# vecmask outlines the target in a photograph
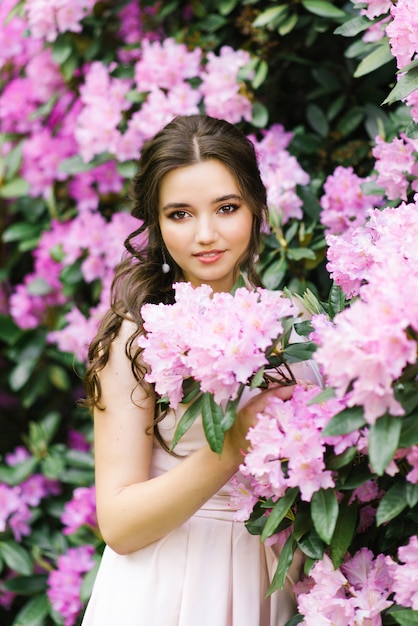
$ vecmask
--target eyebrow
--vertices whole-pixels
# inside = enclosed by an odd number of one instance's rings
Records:
[[[232,200],[240,202],[244,201],[242,197],[236,194],[226,194],[228,195],[221,196],[211,201],[211,204],[216,204]],[[165,212],[172,209],[183,209],[191,206],[186,203],[181,203],[171,202],[162,207],[161,212]]]

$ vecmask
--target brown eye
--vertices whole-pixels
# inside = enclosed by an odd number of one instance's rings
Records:
[[[225,214],[229,214],[234,212],[239,208],[238,205],[232,204],[227,204],[229,205],[225,205],[221,206],[218,210],[218,213]]]

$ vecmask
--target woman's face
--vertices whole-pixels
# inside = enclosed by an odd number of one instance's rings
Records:
[[[235,179],[226,166],[220,161],[214,159],[187,166],[174,169],[163,177],[160,187],[159,210],[159,221],[162,237],[169,253],[182,270],[184,278],[194,286],[208,284],[216,291],[230,291],[236,279],[235,269],[247,251],[251,238],[253,219],[253,212],[242,197]]]

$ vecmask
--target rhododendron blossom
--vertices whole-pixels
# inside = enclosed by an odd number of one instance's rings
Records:
[[[234,295],[227,293],[213,293],[208,284],[194,288],[188,283],[178,283],[174,285],[176,302],[171,305],[145,304],[140,311],[144,321],[145,334],[137,340],[143,350],[142,357],[151,367],[151,372],[146,375],[146,380],[155,384],[157,392],[162,396],[167,395],[173,408],[177,407],[182,398],[182,384],[184,379],[192,377],[199,381],[203,392],[209,391],[213,394],[217,403],[236,397],[241,385],[246,383],[257,370],[268,362],[264,352],[283,331],[281,318],[298,314],[292,302],[280,292],[274,292],[263,289],[252,291],[242,288],[237,289]]]
[[[413,610],[418,611],[418,591],[414,583],[417,579],[418,573],[418,537],[414,535],[410,537],[408,545],[398,547],[398,557],[399,563],[392,561],[389,566],[390,573],[393,578],[392,588],[395,593],[395,601],[403,606],[412,608]]]
[[[330,385],[342,396],[352,387],[346,397],[349,406],[364,405],[366,420],[371,424],[388,410],[393,415],[403,415],[403,409],[394,396],[393,383],[401,374],[406,365],[416,362],[416,341],[407,334],[408,327],[418,331],[416,284],[418,277],[418,253],[416,243],[418,236],[417,205],[405,203],[395,209],[374,210],[369,212],[369,221],[363,228],[355,229],[352,234],[352,259],[357,258],[357,275],[353,271],[355,264],[347,264],[351,246],[349,237],[345,237],[346,255],[340,256],[333,251],[334,244],[341,250],[337,237],[329,237],[331,260],[329,267],[332,275],[343,288],[348,288],[344,278],[349,272],[350,293],[356,293],[361,297],[333,319],[334,325],[316,328],[316,338],[320,345],[314,356],[315,360],[321,365]],[[359,233],[365,233],[364,238],[357,239]],[[363,245],[362,249],[358,247],[359,240]]]
[[[325,194],[321,197],[320,202],[322,209],[320,218],[329,233],[336,234],[344,233],[346,230],[354,228],[363,224],[366,218],[366,213],[367,209],[381,205],[383,200],[382,196],[372,195],[366,195],[362,188],[362,184],[370,179],[363,179],[356,175],[352,167],[345,168],[339,165],[332,175],[328,176],[324,184],[324,188]]]
[[[201,54],[199,47],[189,51],[185,44],[176,43],[173,39],[167,38],[163,42],[155,41],[152,42],[147,39],[142,42],[142,55],[140,60],[135,64],[134,73],[136,86],[139,92],[143,92],[152,91],[157,84],[160,88],[168,90],[188,79],[198,76],[200,72]]]
[[[64,526],[64,534],[70,534],[74,533],[81,527],[85,525],[95,528],[97,527],[96,505],[95,486],[89,487],[79,487],[74,490],[72,499],[65,503],[63,514],[61,516],[61,520]]]
[[[262,130],[262,139],[258,141],[253,135],[249,137],[254,144],[258,158],[261,176],[267,191],[267,202],[270,214],[278,214],[283,225],[292,218],[301,219],[302,215],[302,201],[296,192],[297,185],[306,185],[309,181],[309,176],[302,168],[297,161],[286,149],[293,137],[292,133],[286,131],[282,125],[274,124],[271,128]]]
[[[376,161],[375,167],[377,171],[376,183],[385,189],[386,196],[390,200],[407,200],[407,192],[409,188],[409,179],[412,178],[411,188],[418,191],[418,164],[414,153],[417,151],[417,141],[409,138],[402,132],[399,138],[395,138],[390,142],[385,142],[379,135],[375,139],[375,146],[372,151]]]
[[[238,77],[238,71],[250,62],[250,54],[243,50],[235,50],[228,46],[223,46],[218,56],[211,52],[207,53],[207,63],[201,75],[202,81],[200,89],[204,96],[205,110],[207,114],[217,118],[222,118],[234,124],[244,119],[251,122],[252,116],[252,106],[250,100],[240,92],[240,84]]]
[[[79,613],[83,607],[80,597],[80,592],[83,578],[83,574],[91,570],[94,565],[94,546],[90,545],[84,545],[74,548],[69,548],[65,554],[59,556],[57,560],[57,569],[51,571],[48,577],[48,584],[47,595],[54,610],[61,614],[64,619],[64,626],[73,626],[77,619]]]
[[[81,31],[81,22],[84,17],[90,13],[97,1],[98,0],[79,0],[76,2],[69,2],[66,0],[26,0],[25,5],[29,27],[34,38],[44,39],[50,42],[54,41],[59,33],[68,31],[77,32]]]
[[[345,406],[343,402],[336,400],[316,404],[308,405],[308,401],[320,393],[318,386],[307,389],[297,384],[291,399],[286,401],[273,397],[263,413],[258,416],[257,424],[249,430],[248,437],[251,445],[239,472],[248,479],[247,490],[250,494],[275,501],[284,495],[288,487],[299,487],[302,500],[309,501],[317,490],[334,487],[333,473],[325,468],[324,456],[326,445],[334,445],[341,444],[340,452],[354,444],[358,435],[351,435],[347,437],[322,437],[321,432],[332,416],[341,411]],[[239,504],[234,495],[233,502]]]
[[[321,625],[338,626],[382,626],[381,612],[390,607],[394,603],[388,598],[391,594],[392,577],[390,573],[390,565],[385,556],[381,554],[374,558],[373,553],[365,547],[349,558],[339,568],[335,569],[329,557],[325,554],[322,559],[315,564],[310,573],[311,578],[314,584],[311,590],[307,593],[298,594],[298,610],[305,617],[301,623],[305,626],[317,626]]]
[[[392,4],[390,11],[392,19],[386,28],[386,32],[388,36],[392,54],[397,60],[398,68],[402,68],[411,62],[415,57],[418,51],[418,18],[416,0],[397,0],[397,2]]]

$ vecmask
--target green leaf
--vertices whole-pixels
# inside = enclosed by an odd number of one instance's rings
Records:
[[[93,568],[88,572],[84,575],[81,587],[80,594],[81,599],[83,604],[87,604],[92,592],[94,583],[99,569],[100,563],[100,559],[96,554],[95,556],[96,563]]]
[[[230,429],[234,423],[236,418],[238,406],[245,388],[245,384],[241,384],[239,390],[237,397],[233,400],[228,400],[221,422],[222,428],[224,432]]]
[[[279,35],[283,37],[292,31],[298,22],[298,13],[293,13],[281,20],[277,28]]]
[[[311,502],[311,514],[315,529],[320,537],[325,543],[329,544],[333,535],[339,512],[338,503],[334,489],[321,489],[313,494]]]
[[[268,74],[269,67],[267,62],[264,60],[260,60],[256,68],[254,77],[251,82],[253,89],[258,89],[265,81]]]
[[[238,0],[222,0],[222,1],[218,3],[220,13],[225,16],[228,15],[234,9],[238,2]]]
[[[335,392],[333,388],[329,387],[328,387],[308,401],[307,405],[319,404],[317,403],[325,402],[335,397]]]
[[[33,373],[37,365],[37,359],[30,358],[32,359],[26,359],[22,361],[16,366],[11,370],[9,377],[9,382],[10,386],[13,391],[20,391],[26,384]]]
[[[95,465],[94,458],[92,453],[74,449],[68,449],[66,452],[66,459],[68,463],[75,467],[86,469],[93,469]]]
[[[363,32],[369,28],[373,23],[367,18],[363,16],[356,16],[356,17],[347,21],[335,29],[333,33],[346,37],[353,37],[361,32]]]
[[[222,452],[224,437],[224,431],[222,426],[223,414],[222,408],[215,402],[213,396],[208,391],[202,395],[203,400],[202,407],[202,416],[203,426],[206,438],[210,446],[211,450],[219,454]]]
[[[282,282],[288,268],[287,262],[284,257],[280,257],[280,259],[272,263],[263,274],[262,278],[263,284],[267,289],[273,290],[277,289]]]
[[[412,508],[418,503],[418,484],[414,483],[406,482],[406,487],[405,485],[406,493],[406,499],[409,507]]]
[[[22,178],[16,178],[4,184],[0,185],[0,197],[7,198],[9,199],[23,197],[29,195],[30,187],[28,182]]]
[[[46,618],[50,611],[50,604],[47,596],[45,594],[39,595],[28,601],[20,611],[19,611],[14,620],[12,626],[43,626]]]
[[[295,261],[299,261],[305,259],[315,259],[316,257],[315,252],[309,248],[300,247],[298,248],[288,248],[286,252],[288,259]]]
[[[293,504],[299,492],[299,488],[296,487],[292,488],[288,488],[285,494],[275,504],[269,515],[261,536],[261,540],[264,541],[276,532],[277,527],[286,515]]]
[[[355,458],[357,454],[357,446],[353,446],[348,448],[342,453],[338,455],[333,456],[327,464],[327,469],[333,470],[337,470],[347,465],[352,462]]]
[[[339,133],[341,133],[342,137],[345,137],[355,131],[362,122],[365,116],[364,108],[360,107],[354,107],[349,109],[343,117],[339,121],[336,128]]]
[[[58,36],[52,46],[52,55],[53,59],[58,65],[62,65],[72,55],[74,50],[72,37],[67,33],[65,33]]]
[[[291,619],[286,622],[284,626],[296,626],[302,622],[303,622],[304,618],[304,616],[299,614],[294,616]]]
[[[355,406],[353,407],[347,408],[337,414],[330,420],[322,431],[322,436],[327,437],[348,434],[363,427],[366,423],[364,416],[364,408],[361,406]]]
[[[22,154],[23,142],[20,142],[12,148],[5,157],[5,162],[7,169],[7,180],[11,180],[15,179],[18,172],[20,168],[22,160]]]
[[[183,381],[182,387],[183,397],[181,404],[188,404],[193,401],[196,396],[200,393],[200,382],[195,380],[192,378],[188,378]]]
[[[123,162],[117,162],[116,167],[118,174],[125,179],[131,180],[136,174],[138,169],[138,165],[136,161],[127,161]]]
[[[19,484],[28,478],[34,471],[37,464],[37,458],[31,457],[24,461],[13,466],[9,466],[2,464],[0,466],[0,482],[5,483],[12,486]]]
[[[4,232],[2,237],[4,242],[7,243],[24,240],[31,239],[39,237],[41,230],[40,226],[27,223],[28,222],[21,222],[10,225]]]
[[[392,104],[397,101],[405,99],[409,95],[414,91],[418,90],[418,68],[415,67],[403,75],[399,77],[399,78],[395,86],[390,92],[386,99],[383,101],[382,105],[387,104]]]
[[[345,555],[351,543],[357,528],[358,510],[356,505],[348,505],[348,497],[341,502],[339,509],[339,514],[330,546],[330,556],[335,567],[339,567],[343,561]]]
[[[312,342],[300,342],[288,344],[286,348],[283,352],[284,358],[287,363],[293,363],[308,360],[312,358],[312,356],[316,349],[316,345]]]
[[[58,365],[53,364],[53,365],[48,366],[48,372],[49,378],[54,387],[62,391],[70,391],[71,387],[71,382],[66,370],[62,367]]]
[[[402,608],[398,610],[398,607],[391,607],[388,612],[396,621],[396,622],[402,626],[418,626],[418,611],[415,610]]]
[[[100,165],[112,160],[112,156],[107,152],[97,156],[91,161],[87,163],[84,161],[80,155],[76,155],[63,160],[59,163],[58,170],[69,175],[73,175],[79,173],[91,170]]]
[[[349,476],[340,484],[338,486],[339,489],[344,490],[352,490],[360,486],[374,477],[370,470],[367,460],[365,460],[357,465],[352,466]]]
[[[254,375],[251,380],[250,387],[252,389],[259,388],[262,383],[264,378],[265,368],[263,365]]]
[[[172,452],[180,439],[191,426],[199,415],[202,413],[203,401],[203,396],[199,396],[187,409],[181,418],[177,426],[170,449]]]
[[[324,113],[317,105],[313,104],[309,104],[306,111],[306,115],[309,122],[311,126],[316,133],[322,137],[324,137],[328,134],[329,130],[329,126],[328,122]]]
[[[45,443],[48,444],[50,443],[57,432],[61,421],[61,414],[57,411],[49,411],[40,422],[44,436]]]
[[[19,576],[8,579],[6,579],[2,582],[2,586],[7,590],[20,595],[31,595],[43,592],[46,590],[47,575],[43,574],[36,574],[31,576]]]
[[[340,287],[333,281],[329,294],[328,299],[328,308],[331,319],[345,308],[346,302],[346,297],[344,293]]]
[[[270,25],[274,28],[274,22],[284,14],[288,12],[288,7],[285,3],[277,6],[271,7],[259,14],[252,24],[255,28],[259,28]]]
[[[287,573],[293,561],[293,555],[297,544],[296,543],[292,535],[290,535],[287,540],[281,552],[277,568],[270,586],[267,593],[268,596],[278,589],[283,589]]]
[[[310,12],[321,17],[327,17],[333,19],[338,19],[346,17],[346,13],[339,9],[329,2],[322,0],[303,0],[302,5]]]
[[[51,285],[45,280],[39,277],[38,277],[31,280],[28,284],[27,289],[29,294],[35,296],[44,296],[49,294],[52,290]]]
[[[252,124],[257,128],[265,128],[268,122],[269,114],[268,110],[266,106],[259,102],[255,102],[252,107]]]
[[[11,541],[0,541],[0,555],[4,560],[8,567],[18,573],[24,575],[31,575],[33,572],[33,568],[31,559],[27,551],[20,545],[14,541],[10,540]]]
[[[237,290],[238,289],[242,288],[246,288],[247,286],[246,282],[242,274],[239,274],[239,275],[231,290],[230,294],[234,295]]]
[[[15,324],[11,317],[4,315],[0,315],[0,340],[1,340],[8,344],[13,344],[18,337],[22,332],[20,328]]]
[[[353,75],[356,79],[372,72],[386,64],[395,61],[389,46],[388,39],[383,39],[377,47],[364,58],[362,60],[357,67]]]
[[[325,549],[325,545],[317,533],[313,528],[310,532],[303,536],[301,540],[298,541],[298,544],[303,553],[307,556],[313,559],[318,560],[322,559],[324,554]]]
[[[404,483],[394,483],[383,497],[378,506],[376,514],[376,524],[379,526],[393,519],[403,511],[408,505],[406,493],[406,487]]]
[[[400,418],[385,414],[376,420],[375,424],[371,425],[369,432],[368,445],[368,450],[370,462],[373,470],[380,476],[384,474],[386,468],[393,458],[394,454],[397,449],[401,430],[402,423]]]

